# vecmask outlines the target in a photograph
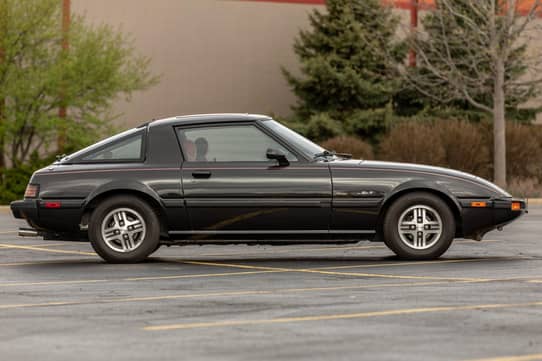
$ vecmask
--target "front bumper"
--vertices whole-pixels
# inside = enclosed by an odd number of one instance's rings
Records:
[[[512,222],[523,215],[528,212],[528,206],[526,201],[522,199],[512,198],[503,198],[501,199],[461,199],[460,204],[462,208],[462,227],[460,236],[480,240],[488,232],[495,229],[500,228]],[[512,209],[512,204],[520,205],[517,209]]]

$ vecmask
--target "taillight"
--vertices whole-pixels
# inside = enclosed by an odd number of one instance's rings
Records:
[[[37,198],[39,193],[39,185],[33,184],[28,184],[25,191],[24,197],[27,198]]]

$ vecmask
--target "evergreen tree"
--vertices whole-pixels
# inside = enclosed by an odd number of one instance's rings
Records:
[[[395,37],[398,19],[392,15],[391,9],[382,5],[380,0],[327,0],[326,5],[326,12],[314,11],[310,16],[311,30],[301,31],[295,43],[294,49],[301,63],[301,75],[297,76],[284,69],[284,73],[292,89],[298,97],[298,102],[294,109],[296,119],[304,125],[304,129],[311,128],[310,134],[318,133],[319,128],[325,130],[326,135],[337,135],[339,128],[342,132],[373,136],[384,129],[387,117],[391,110],[393,97],[399,87],[398,78],[393,66],[389,64],[389,53],[395,62],[403,62],[406,48]],[[334,134],[328,131],[334,130]]]

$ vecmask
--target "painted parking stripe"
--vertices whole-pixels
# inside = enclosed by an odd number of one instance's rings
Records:
[[[81,284],[101,283],[124,282],[152,281],[161,280],[183,279],[190,278],[202,278],[223,277],[227,277],[247,275],[271,273],[278,273],[284,271],[243,271],[239,272],[226,272],[216,273],[194,274],[159,276],[136,277],[113,279],[99,279],[77,280],[42,281],[28,282],[8,282],[0,283],[0,288],[8,287],[39,286]]]
[[[41,281],[18,282],[18,281],[0,283],[0,288],[5,287],[10,287],[39,286],[79,284],[113,282],[127,282],[142,281],[165,280],[192,278],[219,277],[237,276],[270,273],[279,273],[296,272],[296,269],[286,270],[278,269],[276,270],[261,270],[234,272],[209,273],[203,274],[186,274],[176,275],[154,276],[147,276],[112,279],[98,279],[76,280]],[[481,279],[480,282],[497,281],[508,281],[525,279],[530,277],[514,277],[510,278],[488,279]],[[45,261],[36,263],[27,263],[31,265],[63,264],[66,261]],[[375,264],[369,266],[384,267],[390,263]],[[475,281],[459,279],[460,282],[479,282],[475,279]],[[93,260],[84,260],[86,262],[96,262]],[[453,260],[456,263],[464,260]],[[404,263],[403,265],[410,265],[410,263]],[[77,261],[82,263],[82,259]],[[390,264],[393,265],[400,265],[402,264]],[[348,266],[352,268],[357,266]],[[471,261],[470,259],[464,261]],[[320,268],[313,268],[317,270]],[[532,282],[538,282],[536,280]]]
[[[0,244],[0,248],[10,249],[21,249],[53,253],[85,255],[98,256],[95,252],[74,251],[57,249],[53,250],[44,248],[45,247],[50,247],[60,245],[62,244],[55,244],[25,245],[4,244]],[[298,248],[293,251],[326,251],[332,249],[340,250],[359,249],[386,249],[386,246],[378,246],[349,246],[345,247],[341,246],[330,247],[310,248],[308,249]],[[199,256],[244,256],[252,254],[257,255],[262,252],[256,253],[237,253],[215,254],[204,254]],[[291,250],[273,250],[273,253],[286,253],[293,252]],[[0,262],[0,266],[13,266],[19,263],[13,263],[1,264]],[[468,240],[459,240],[455,242],[475,242]],[[28,265],[34,263],[28,262],[24,262],[20,265]],[[489,240],[489,242],[498,242],[495,240]]]
[[[342,290],[368,289],[377,288],[386,288],[403,287],[407,286],[411,287],[420,286],[441,285],[455,283],[464,283],[458,282],[432,281],[434,282],[408,282],[360,285],[352,286],[340,286],[282,289],[254,290],[245,290],[220,292],[185,294],[180,294],[156,296],[148,296],[102,299],[93,299],[70,301],[55,301],[55,302],[8,304],[0,305],[0,309],[9,309],[28,308],[58,306],[66,306],[90,304],[107,304],[114,303],[137,302],[171,300],[187,298],[198,298],[232,296],[249,296],[296,293],[315,292]]]
[[[470,361],[538,361],[542,360],[542,353],[538,353],[540,354],[534,354],[515,356],[508,356],[491,358],[475,359],[467,360]]]
[[[396,316],[422,314],[461,311],[469,311],[499,309],[514,308],[521,308],[538,307],[542,306],[542,301],[537,302],[521,303],[499,304],[462,305],[456,306],[432,307],[401,309],[354,313],[318,315],[311,316],[289,317],[283,317],[271,319],[241,320],[231,320],[211,322],[181,323],[150,326],[144,327],[143,330],[150,331],[165,331],[189,329],[204,328],[211,328],[237,326],[252,326],[287,323],[318,321],[324,321],[367,318],[390,316]]]
[[[17,249],[31,250],[38,251],[53,253],[71,254],[96,256],[96,253],[92,252],[77,251],[73,251],[57,249],[49,249],[41,247],[29,246],[20,245],[6,244],[0,244],[0,248]]]
[[[41,248],[42,247],[55,247],[64,246],[67,244],[65,243],[52,243],[48,242],[50,243],[31,244],[13,245],[7,245],[5,244],[0,247],[5,248],[17,248],[18,246],[35,247]]]
[[[471,278],[449,277],[416,276],[412,275],[401,275],[379,274],[368,273],[348,272],[338,272],[305,268],[305,269],[275,267],[259,266],[254,266],[217,262],[195,261],[180,261],[181,263],[203,265],[222,267],[228,267],[245,269],[264,270],[276,270],[292,272],[312,273],[339,276],[352,276],[357,277],[378,278],[401,279],[412,279],[435,280],[460,281],[490,281],[493,279]]]
[[[532,258],[526,257],[487,257],[483,258],[472,258],[450,259],[444,259],[425,261],[410,261],[370,264],[354,265],[334,266],[318,267],[312,268],[318,270],[325,270],[330,269],[335,270],[339,269],[362,268],[396,267],[413,266],[421,265],[442,264],[456,263],[475,262],[502,261],[525,260],[532,260]]]
[[[91,263],[95,264],[99,263],[103,263],[102,261],[96,258],[86,258],[82,259],[72,259],[52,260],[32,261],[10,262],[4,263],[0,263],[0,267],[12,267],[27,266],[50,265],[60,264],[77,263]]]

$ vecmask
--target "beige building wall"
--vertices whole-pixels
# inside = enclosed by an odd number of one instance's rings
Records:
[[[160,84],[146,91],[138,93],[128,102],[120,99],[115,106],[115,112],[122,114],[118,120],[120,126],[131,126],[155,118],[185,114],[219,112],[238,112],[288,114],[295,99],[281,73],[280,66],[296,69],[297,63],[291,47],[299,29],[308,25],[307,13],[319,6],[257,2],[201,0],[72,0],[73,11],[87,16],[94,23],[108,23],[132,35],[136,46],[142,53],[152,58],[152,72],[162,75]]]
[[[130,101],[118,100],[114,107],[114,114],[119,114],[118,124],[122,127],[137,125],[151,119],[184,114],[226,112],[242,112],[287,115],[291,113],[290,107],[296,100],[281,73],[280,65],[296,70],[298,65],[292,46],[299,30],[308,26],[308,13],[316,8],[324,9],[323,5],[311,5],[230,0],[72,0],[73,11],[86,16],[93,23],[108,23],[133,36],[138,51],[152,59],[151,67],[153,72],[162,76],[159,85],[143,92],[136,93]],[[403,20],[403,25],[408,26],[409,16],[407,11],[397,10]]]

